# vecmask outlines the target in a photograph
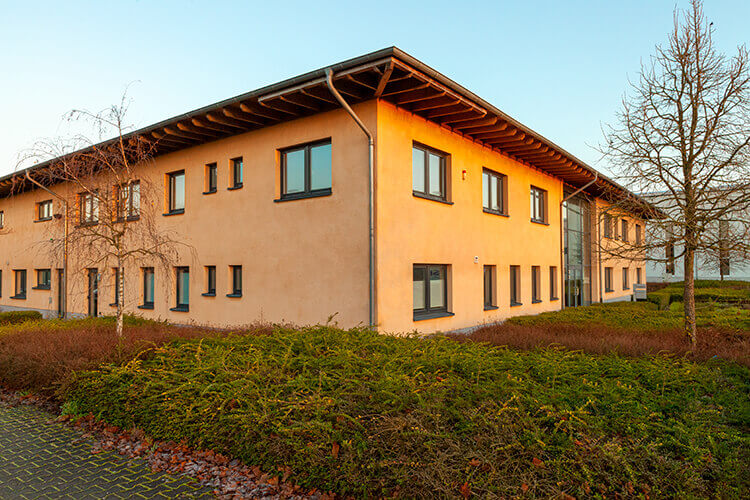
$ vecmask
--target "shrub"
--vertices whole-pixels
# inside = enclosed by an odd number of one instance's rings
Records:
[[[354,496],[449,497],[472,494],[483,497],[625,496],[674,497],[739,496],[748,483],[750,404],[750,370],[736,365],[715,363],[703,365],[657,357],[633,360],[611,355],[599,357],[554,349],[520,352],[439,338],[424,339],[387,337],[367,331],[316,327],[298,331],[279,329],[269,336],[235,336],[174,342],[155,350],[148,358],[76,374],[60,392],[76,408],[122,427],[137,426],[156,439],[174,441],[227,454],[267,470],[290,471],[301,484]]]
[[[39,311],[8,311],[0,313],[0,326],[14,325],[30,321],[41,320],[43,316]]]

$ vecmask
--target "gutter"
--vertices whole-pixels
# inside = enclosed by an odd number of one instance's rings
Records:
[[[565,269],[564,248],[564,235],[563,212],[563,206],[568,200],[577,195],[598,181],[599,177],[599,173],[595,172],[594,179],[567,196],[566,196],[561,200],[559,205],[560,219],[560,240],[561,250],[560,257],[561,267],[561,276],[560,287],[561,293],[564,289]],[[562,310],[565,306],[565,297],[562,297],[561,308]],[[601,279],[598,279],[599,283],[601,289]],[[600,298],[601,296],[601,291],[600,292]]]
[[[60,296],[61,302],[60,307],[62,314],[62,319],[67,319],[67,305],[68,261],[68,250],[69,228],[69,208],[68,201],[63,197],[40,183],[31,177],[27,169],[25,172],[25,178],[30,182],[42,189],[62,202],[64,209],[64,230],[63,253],[63,261],[62,292]]]
[[[369,200],[368,206],[369,228],[369,323],[370,327],[376,326],[377,321],[375,315],[376,306],[375,299],[376,288],[375,275],[375,244],[374,195],[374,150],[375,146],[373,136],[364,123],[348,104],[335,87],[333,81],[333,69],[329,67],[325,71],[328,88],[341,105],[347,112],[361,129],[368,138],[369,153],[368,158],[368,178]]]

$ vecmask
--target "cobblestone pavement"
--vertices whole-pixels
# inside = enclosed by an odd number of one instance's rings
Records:
[[[110,451],[92,454],[92,441],[82,437],[81,433],[62,424],[50,421],[54,418],[51,414],[32,406],[9,407],[0,403],[0,499],[97,499],[214,498],[210,490],[202,487],[187,477],[153,472],[144,460],[126,458]]]

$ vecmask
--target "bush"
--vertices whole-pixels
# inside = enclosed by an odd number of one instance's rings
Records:
[[[14,325],[31,321],[41,320],[43,316],[39,311],[8,311],[0,313],[0,326]]]
[[[736,365],[715,363],[704,365],[658,357],[636,360],[547,349],[521,352],[440,338],[422,339],[389,337],[366,331],[316,327],[298,331],[279,329],[269,336],[238,336],[174,342],[155,350],[150,357],[77,374],[59,393],[77,409],[122,427],[138,426],[155,439],[182,442],[196,448],[216,450],[267,470],[289,471],[300,484],[354,496],[455,497],[460,495],[557,497],[561,496],[738,497],[748,488],[750,404],[750,370]]]
[[[741,304],[750,303],[750,282],[736,281],[695,280],[695,296],[696,302],[716,302],[734,304]],[[648,296],[650,301],[658,304],[662,309],[666,309],[670,303],[678,301],[683,301],[684,289],[684,282],[676,282],[668,284],[657,291],[649,292]]]

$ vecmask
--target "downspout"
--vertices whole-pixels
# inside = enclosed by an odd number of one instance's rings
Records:
[[[333,95],[361,129],[368,138],[369,145],[368,168],[369,176],[368,180],[369,198],[368,210],[369,220],[369,323],[371,327],[376,325],[377,321],[375,315],[375,295],[376,291],[375,272],[375,230],[374,207],[374,141],[373,136],[366,126],[341,95],[334,86],[333,79],[333,72],[331,68],[327,68],[325,72],[327,84],[330,91]]]
[[[63,269],[61,303],[62,315],[63,319],[67,319],[67,302],[68,292],[67,294],[68,272],[68,250],[69,228],[69,212],[68,201],[57,193],[51,190],[31,177],[27,169],[25,176],[27,180],[61,201],[64,208],[64,230],[63,253]]]
[[[563,212],[563,207],[564,203],[598,181],[599,173],[596,171],[594,179],[562,199],[559,205],[560,219],[560,239],[561,251],[560,255],[561,269],[561,276],[560,287],[561,291],[564,290],[564,280],[565,276],[564,259],[564,235]],[[564,308],[565,297],[561,297],[561,309]],[[599,283],[602,280],[598,279]]]

